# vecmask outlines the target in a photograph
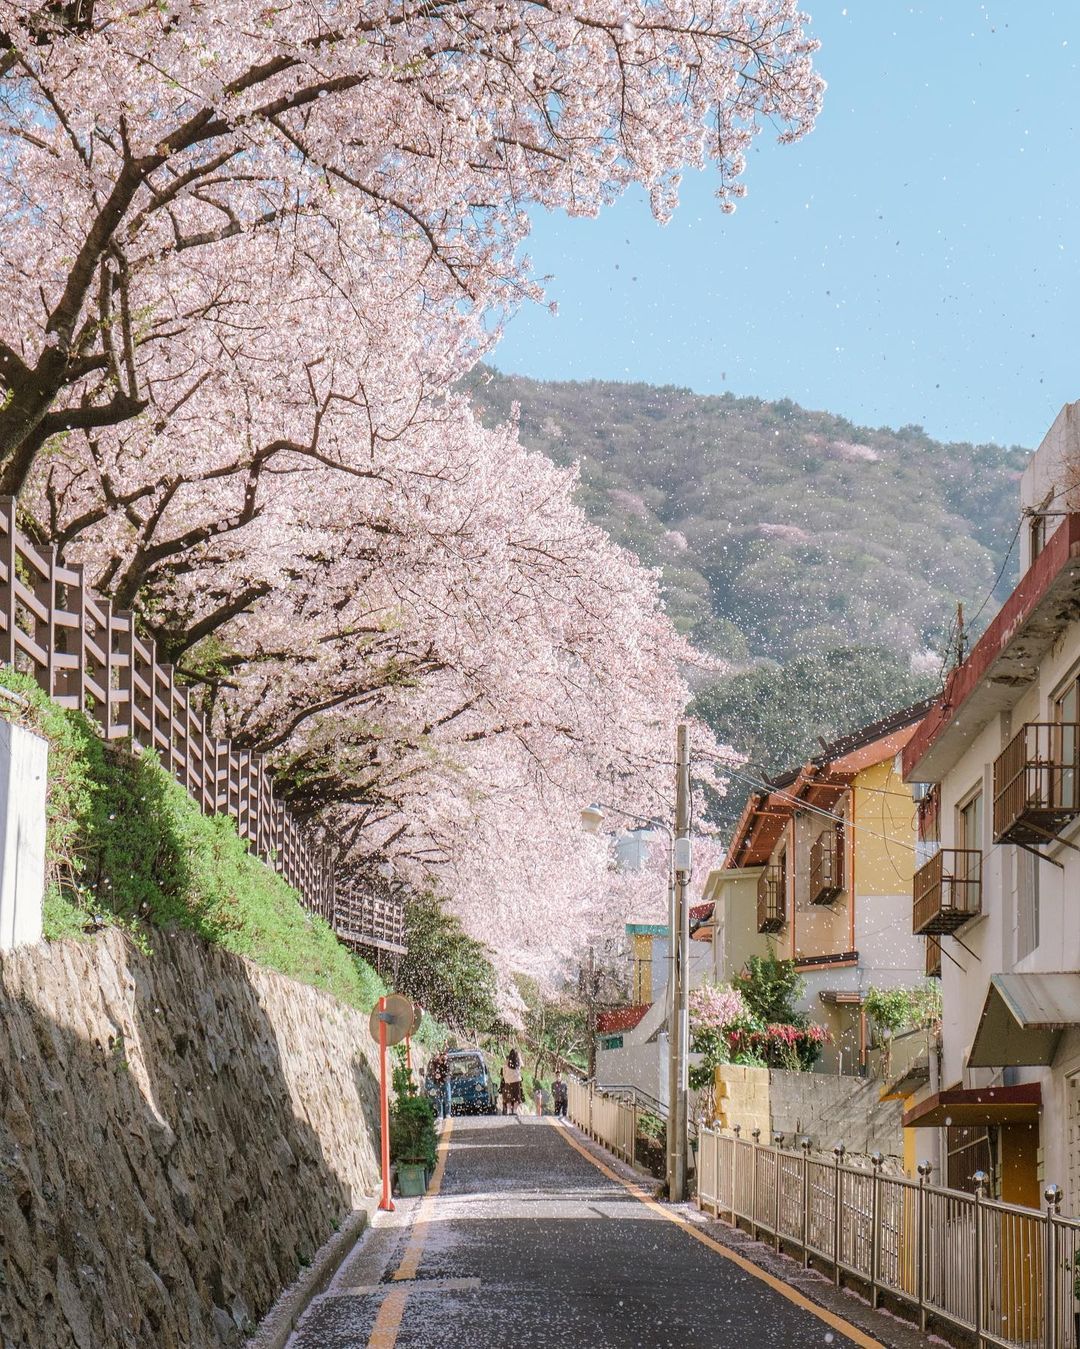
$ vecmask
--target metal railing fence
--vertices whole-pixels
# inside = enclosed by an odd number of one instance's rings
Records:
[[[240,837],[299,893],[306,907],[325,918],[347,942],[404,950],[404,912],[401,903],[376,895],[336,873],[332,850],[319,843],[276,796],[262,755],[215,737],[168,664],[159,663],[154,642],[141,637],[132,613],[118,610],[87,586],[82,565],[65,565],[55,547],[38,548],[17,529],[15,502],[0,497],[0,662],[34,677],[40,688],[62,707],[81,710],[95,722],[106,742],[126,741],[157,754],[162,764],[207,814],[225,813],[234,820]]]
[[[837,1283],[848,1274],[869,1287],[874,1305],[884,1293],[910,1305],[922,1329],[933,1319],[970,1332],[982,1349],[1080,1349],[1080,1306],[1077,1261],[1080,1250],[1080,1219],[1061,1216],[1061,1189],[1048,1186],[1045,1210],[1025,1208],[986,1198],[984,1176],[973,1194],[937,1187],[930,1182],[931,1168],[923,1162],[918,1180],[886,1174],[876,1153],[869,1170],[846,1163],[843,1146],[835,1148],[833,1161],[811,1155],[808,1147],[793,1149],[759,1144],[713,1128],[699,1133],[698,1207],[749,1227],[755,1236],[794,1247],[805,1263],[811,1255],[828,1265]]]
[[[635,1158],[638,1116],[641,1112],[635,1100],[624,1100],[597,1090],[592,1083],[571,1079],[568,1083],[568,1117],[587,1135],[629,1164],[633,1165]]]

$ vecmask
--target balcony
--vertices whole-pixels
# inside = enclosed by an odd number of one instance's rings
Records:
[[[837,829],[825,829],[812,844],[810,850],[810,874],[809,899],[812,904],[823,905],[831,902],[844,891],[844,856],[842,838]]]
[[[928,935],[926,939],[925,962],[925,975],[929,978],[940,978],[942,973],[942,954],[940,936]]]
[[[941,849],[914,874],[913,932],[917,935],[939,935],[952,933],[981,912],[981,852],[971,849]]]
[[[1076,723],[1025,723],[994,763],[994,842],[1029,846],[1046,843],[1054,838],[1068,821],[1080,814],[1080,726]]]
[[[758,933],[773,933],[781,930],[785,924],[786,914],[786,879],[785,868],[780,865],[768,865],[758,878],[757,897]]]

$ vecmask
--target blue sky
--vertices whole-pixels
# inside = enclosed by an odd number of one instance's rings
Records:
[[[919,423],[938,438],[1036,445],[1063,402],[1080,397],[1077,327],[1080,322],[1080,5],[942,0],[926,6],[883,0],[807,1],[829,90],[816,130],[797,146],[778,146],[767,131],[758,138],[745,179],[750,192],[733,217],[720,214],[709,175],[688,176],[677,217],[663,229],[653,222],[642,195],[629,196],[595,221],[537,213],[528,251],[560,309],[557,317],[534,305],[515,315],[492,358],[499,369],[547,379],[628,379],[793,400],[871,425]]]

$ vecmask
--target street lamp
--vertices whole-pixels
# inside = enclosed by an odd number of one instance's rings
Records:
[[[584,832],[594,835],[598,834],[604,819],[604,810],[598,804],[592,804],[581,810],[580,815],[581,824]]]

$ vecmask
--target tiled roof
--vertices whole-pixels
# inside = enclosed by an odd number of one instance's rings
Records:
[[[631,1005],[614,1009],[610,1011],[597,1013],[597,1031],[601,1034],[613,1034],[635,1028],[645,1016],[651,1004]]]

